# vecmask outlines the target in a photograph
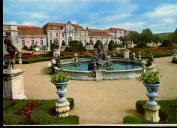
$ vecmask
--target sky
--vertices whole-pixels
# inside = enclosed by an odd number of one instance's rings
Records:
[[[133,31],[142,32],[143,29],[149,28],[154,33],[174,32],[177,27],[177,0],[3,0],[3,24],[33,25],[39,26],[41,27],[48,22],[68,23],[67,21],[78,24],[84,27],[102,29],[107,29],[111,27],[121,28]]]

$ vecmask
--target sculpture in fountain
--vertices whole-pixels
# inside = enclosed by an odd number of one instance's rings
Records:
[[[112,65],[110,61],[109,61],[107,56],[106,55],[106,49],[104,49],[102,44],[100,43],[96,49],[96,53],[95,54],[90,61],[88,65],[88,70],[96,70],[103,69],[107,69],[111,68]]]

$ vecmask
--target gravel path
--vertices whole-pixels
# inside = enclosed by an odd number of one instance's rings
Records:
[[[146,94],[146,90],[142,83],[136,80],[122,80],[102,81],[98,82],[94,81],[82,81],[70,80],[68,84],[68,88],[67,97],[73,97],[75,102],[75,108],[69,114],[77,114],[80,118],[80,124],[121,124],[122,120],[125,115],[135,115],[135,114],[140,116],[136,111],[135,104],[137,100],[147,100]],[[24,74],[24,79],[25,93],[28,99],[57,99],[56,90],[55,86],[50,82],[50,77],[46,73],[47,64],[50,62],[40,62],[38,63],[23,65],[17,65],[15,66],[26,71]],[[166,57],[162,58],[155,59],[157,66],[157,68],[161,75],[162,75],[161,80],[161,86],[158,93],[159,95],[158,99],[173,99],[177,98],[177,64],[170,63],[172,57]]]

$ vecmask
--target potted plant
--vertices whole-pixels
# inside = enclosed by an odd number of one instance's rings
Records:
[[[51,78],[51,83],[52,81],[53,85],[54,83],[57,89],[57,93],[59,97],[59,98],[56,102],[55,107],[56,105],[56,111],[58,114],[58,116],[63,118],[69,116],[68,110],[69,111],[70,109],[69,105],[70,105],[68,101],[65,96],[67,89],[67,83],[69,79],[68,80],[68,75],[65,73],[61,72],[57,72],[53,74]]]
[[[155,106],[157,105],[157,101],[156,103],[155,99],[157,96],[157,91],[160,85],[160,76],[159,72],[155,71],[157,72],[148,71],[143,73],[142,73],[140,77],[140,80],[143,81],[144,86],[147,88],[147,93],[146,93],[149,100],[148,102],[147,100],[147,105],[150,106]]]
[[[57,72],[53,74],[52,73],[51,81],[54,85],[55,83],[55,85],[57,89],[57,93],[59,97],[58,102],[58,103],[62,103],[67,102],[66,97],[65,99],[65,94],[67,90],[67,83],[69,79],[68,80],[68,75],[65,73],[61,72]]]

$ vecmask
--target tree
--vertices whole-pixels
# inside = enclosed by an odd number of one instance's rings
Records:
[[[122,37],[124,36],[120,36],[119,39],[121,42],[122,40],[122,46],[126,47],[125,46],[127,47],[128,45],[129,36],[127,34],[126,36]]]
[[[155,34],[154,33],[152,40],[154,43],[157,43],[161,40],[159,36]]]
[[[133,31],[129,33],[129,39],[132,43],[132,40],[134,44],[138,44],[140,40],[140,34],[138,32],[134,31]]]
[[[147,44],[147,43],[151,42],[153,38],[153,34],[150,29],[146,28],[148,29],[144,29],[140,35],[140,38],[142,42]]]
[[[174,33],[170,34],[169,38],[170,40],[173,44],[177,44],[177,27],[176,30],[175,29]]]
[[[113,40],[111,40],[108,45],[108,50],[114,50],[118,47],[118,43],[117,45]]]
[[[81,41],[74,40],[70,41],[69,46],[69,48],[68,46],[65,50],[70,52],[73,51],[75,52],[80,51],[86,51],[86,50]]]
[[[103,48],[103,45],[101,41],[99,40],[97,40],[94,46],[94,49],[97,49],[99,45]]]
[[[139,40],[137,46],[138,47],[140,48],[147,47],[147,43],[151,42],[153,39],[153,34],[150,29],[147,28],[146,30],[145,28],[139,36]]]
[[[160,46],[165,47],[171,47],[172,46],[172,42],[170,42],[170,40],[165,39],[162,41],[162,45]]]
[[[66,45],[64,39],[62,42],[62,46],[65,46]]]

